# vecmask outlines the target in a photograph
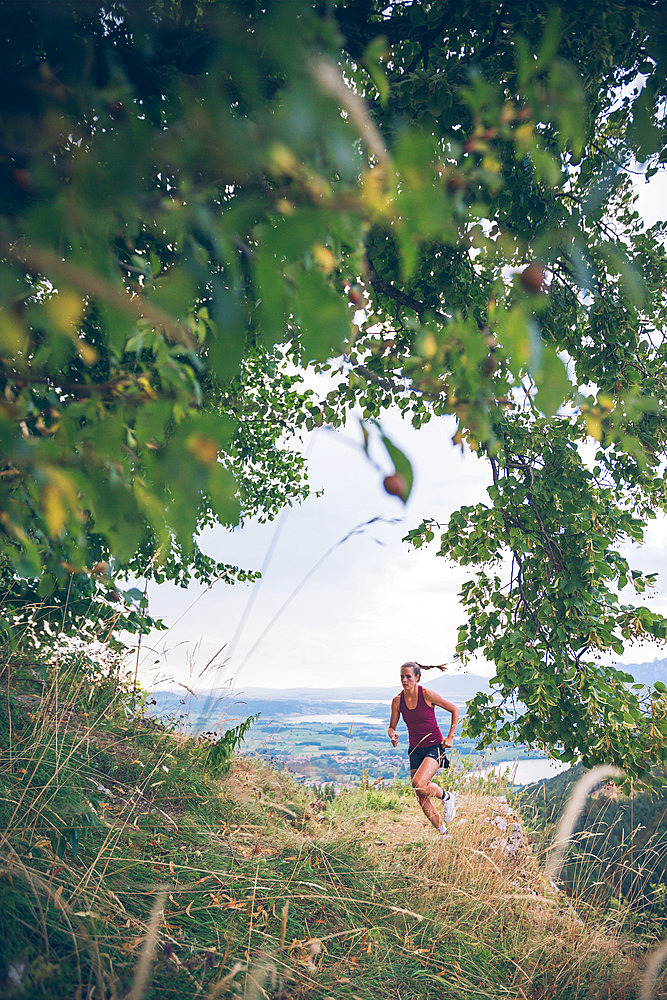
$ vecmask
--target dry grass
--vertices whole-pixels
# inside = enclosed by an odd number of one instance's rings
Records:
[[[259,999],[396,996],[398,1000],[581,1000],[630,1000],[643,971],[635,945],[618,921],[603,921],[592,907],[581,908],[550,882],[511,805],[480,781],[478,791],[461,792],[451,840],[442,840],[424,818],[410,788],[362,788],[342,794],[326,807],[287,775],[250,759],[238,758],[222,781],[209,778],[196,742],[123,716],[113,686],[106,703],[85,714],[86,685],[72,668],[69,691],[62,671],[57,692],[49,686],[29,709],[12,702],[0,772],[4,787],[0,853],[5,967],[13,972],[13,996],[97,1000],[132,995],[136,1000],[172,996]],[[63,831],[79,829],[78,840],[58,850]],[[80,819],[87,809],[98,821],[84,831]]]
[[[524,997],[592,996],[625,998],[635,995],[638,972],[635,944],[619,923],[601,921],[599,914],[588,906],[581,910],[545,873],[543,861],[536,852],[505,796],[459,793],[457,818],[449,827],[451,841],[439,838],[408,793],[400,799],[395,812],[369,813],[356,823],[349,813],[342,822],[334,823],[329,835],[339,831],[348,836],[362,835],[370,852],[387,855],[387,865],[404,876],[404,903],[411,912],[434,913],[440,926],[434,929],[435,940],[443,933],[458,940],[461,950],[468,943],[491,942],[505,955],[510,971],[506,984],[510,993]]]

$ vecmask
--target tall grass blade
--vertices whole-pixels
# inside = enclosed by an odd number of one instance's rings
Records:
[[[653,1000],[654,996],[655,987],[659,971],[662,965],[667,959],[667,937],[654,951],[650,953],[641,984],[640,1000]]]
[[[577,820],[583,811],[586,800],[593,788],[606,778],[614,778],[623,776],[624,771],[612,765],[598,765],[582,776],[574,786],[564,810],[548,855],[545,864],[545,870],[548,877],[557,878],[561,869],[567,845],[572,835]]]
[[[142,1000],[148,984],[151,969],[158,941],[158,929],[161,921],[167,894],[167,890],[163,889],[157,892],[150,915],[140,957],[134,975],[132,987],[128,1000]]]

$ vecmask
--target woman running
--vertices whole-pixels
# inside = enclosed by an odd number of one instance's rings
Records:
[[[398,742],[397,726],[400,714],[408,727],[409,746],[408,750],[411,778],[419,803],[425,815],[442,836],[447,834],[446,823],[454,819],[456,811],[455,797],[453,793],[444,791],[431,780],[444,761],[444,751],[452,746],[460,709],[435,692],[422,687],[419,683],[422,669],[433,669],[409,660],[403,664],[400,673],[403,691],[392,700],[388,736],[394,748]],[[448,735],[444,739],[435,718],[435,706],[442,708],[451,713],[451,724]],[[443,802],[443,818],[431,801],[432,796]],[[444,663],[436,668],[444,669]]]

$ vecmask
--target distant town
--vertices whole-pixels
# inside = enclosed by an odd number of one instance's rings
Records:
[[[357,784],[364,777],[371,781],[404,779],[409,776],[407,756],[407,733],[403,724],[399,726],[399,746],[393,750],[386,735],[391,699],[399,689],[397,685],[390,688],[282,689],[251,689],[232,693],[227,689],[193,693],[186,689],[155,691],[149,700],[148,710],[188,732],[207,733],[214,739],[248,717],[256,718],[244,740],[242,752],[257,754],[277,767],[286,768],[300,779],[312,783],[332,783],[340,787]],[[452,674],[429,679],[428,685],[461,707],[461,718],[454,742],[452,761],[481,769],[499,762],[539,758],[541,753],[534,748],[501,742],[491,751],[479,752],[474,741],[461,735],[466,703],[479,691],[489,691],[489,680],[476,674]],[[650,684],[667,676],[667,659],[623,667],[641,683]],[[447,713],[438,711],[442,723],[447,721]]]

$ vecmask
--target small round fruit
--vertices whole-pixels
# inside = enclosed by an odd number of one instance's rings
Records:
[[[355,285],[350,287],[348,291],[348,298],[351,303],[356,306],[360,306],[363,302],[363,297],[362,292],[360,287]]]
[[[115,120],[120,120],[124,118],[126,114],[126,110],[124,104],[120,101],[112,101],[107,104],[107,111],[110,117]]]
[[[110,570],[109,562],[103,561],[99,561],[94,564],[91,571],[93,575],[108,575]]]
[[[525,290],[533,294],[540,294],[544,289],[544,284],[546,273],[544,265],[538,262],[532,262],[520,273],[520,280]]]
[[[485,375],[490,376],[497,370],[498,365],[498,361],[494,353],[490,352],[487,356],[482,365],[482,369]]]
[[[18,187],[27,192],[31,191],[34,186],[33,176],[27,169],[16,167],[12,173],[14,182]]]
[[[397,496],[404,500],[406,498],[408,490],[406,481],[404,477],[398,473],[394,472],[384,478],[383,483],[385,491],[391,495]]]
[[[461,174],[451,174],[446,181],[446,187],[449,192],[453,194],[464,192],[468,189],[468,182]]]

